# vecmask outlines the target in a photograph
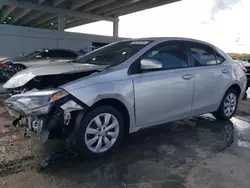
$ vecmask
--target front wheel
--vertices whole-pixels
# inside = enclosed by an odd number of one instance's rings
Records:
[[[14,65],[13,68],[13,75],[14,75],[19,72],[25,69],[26,67],[24,65],[18,64],[16,65]]]
[[[119,111],[113,107],[104,105],[106,106],[100,106],[93,109],[89,111],[86,115],[79,119],[76,125],[75,138],[75,144],[77,149],[82,155],[87,156],[100,156],[110,152],[116,148],[120,143],[123,137],[124,133],[124,122],[123,117]]]
[[[229,89],[224,96],[222,100],[218,110],[212,114],[212,115],[218,119],[225,120],[231,119],[233,116],[237,108],[239,96],[239,94],[236,90],[232,89]]]

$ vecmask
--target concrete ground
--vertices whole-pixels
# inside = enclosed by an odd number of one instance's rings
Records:
[[[14,128],[10,126],[11,120],[4,108],[0,106],[0,187],[7,188],[45,188],[50,187],[57,188],[61,187],[80,188],[148,188],[152,187],[161,188],[182,188],[186,187],[195,188],[237,188],[249,188],[250,183],[250,101],[241,102],[236,116],[229,121],[219,121],[208,115],[191,118],[144,130],[131,135],[118,151],[109,156],[98,159],[85,159],[78,157],[58,161],[47,168],[43,169],[38,165],[47,153],[55,150],[55,148],[49,148],[50,145],[44,146],[38,143],[36,135],[30,135],[24,138],[22,128]],[[60,151],[62,147],[57,144],[50,144],[57,147]]]

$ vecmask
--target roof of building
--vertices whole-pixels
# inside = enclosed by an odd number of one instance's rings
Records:
[[[171,3],[181,0],[0,0],[0,24],[8,24],[32,27],[39,28],[54,29],[58,29],[58,15],[62,15],[65,22],[65,28],[69,28],[90,23],[101,20],[114,21],[118,20],[118,17],[124,15],[135,12]]]

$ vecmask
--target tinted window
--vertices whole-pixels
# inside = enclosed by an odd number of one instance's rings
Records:
[[[215,52],[216,60],[217,65],[218,64],[223,62],[225,60],[219,53]]]
[[[76,58],[78,55],[70,51],[64,50],[57,50],[56,53],[57,57],[70,58]]]
[[[214,50],[211,48],[205,45],[197,44],[191,44],[190,47],[191,53],[194,60],[194,65],[196,66],[200,66],[213,65],[217,64],[217,62],[214,54]]]
[[[56,51],[54,50],[45,50],[39,54],[37,54],[43,58],[52,58],[57,57]]]
[[[155,48],[144,55],[142,58],[147,58],[157,60],[161,62],[163,67],[163,69],[170,69],[187,67],[187,60],[185,51],[184,51],[181,43],[174,43],[170,42],[172,43],[165,44]]]

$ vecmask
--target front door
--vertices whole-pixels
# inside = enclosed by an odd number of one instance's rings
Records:
[[[154,71],[141,72],[135,75],[134,79],[133,79],[135,95],[135,110],[137,126],[147,126],[174,120],[177,119],[188,116],[191,112],[194,88],[194,76],[189,73],[186,53],[183,44],[180,42],[171,41],[157,46],[150,50],[137,61],[140,62],[140,60],[145,58],[158,60],[162,63],[163,67],[162,69]]]

